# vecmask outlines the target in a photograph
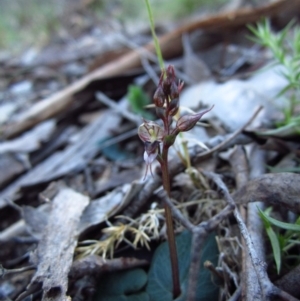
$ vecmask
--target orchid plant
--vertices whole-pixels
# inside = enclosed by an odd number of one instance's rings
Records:
[[[160,78],[159,83],[153,98],[157,116],[162,120],[163,126],[155,122],[146,120],[139,126],[138,133],[139,137],[143,141],[145,149],[144,154],[144,158],[146,165],[145,179],[149,169],[152,176],[153,176],[151,165],[156,159],[160,163],[162,175],[163,186],[169,198],[171,189],[170,186],[170,178],[168,170],[168,153],[169,149],[174,143],[177,135],[181,132],[188,131],[193,128],[205,113],[209,112],[212,108],[203,111],[195,114],[184,115],[177,120],[175,127],[173,125],[173,117],[179,112],[179,95],[183,88],[183,82],[177,81],[174,68],[173,66],[168,66],[167,69],[163,69]],[[172,270],[173,288],[173,298],[180,296],[180,289],[178,263],[174,232],[171,211],[171,209],[165,204],[165,212],[167,228],[167,232]]]

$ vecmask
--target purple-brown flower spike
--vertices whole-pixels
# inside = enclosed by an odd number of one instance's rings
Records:
[[[193,128],[203,115],[212,109],[214,107],[196,114],[192,114],[181,117],[178,120],[175,128],[172,127],[173,116],[175,116],[179,110],[180,105],[179,100],[180,93],[183,88],[183,82],[177,80],[174,67],[170,65],[164,70],[162,70],[158,85],[153,98],[157,114],[157,116],[163,121],[163,128],[153,121],[148,121],[144,120],[144,123],[139,127],[138,132],[139,137],[144,143],[145,150],[144,155],[144,159],[146,163],[146,176],[149,169],[152,175],[151,165],[157,158],[158,154],[160,153],[158,160],[162,167],[167,166],[167,158],[168,150],[174,143],[177,135],[181,132],[188,131]]]
[[[138,132],[139,137],[144,143],[144,158],[146,165],[145,179],[149,169],[153,177],[151,166],[156,159],[160,163],[163,186],[169,198],[171,194],[171,187],[170,176],[168,166],[168,153],[169,149],[174,143],[177,135],[181,132],[187,131],[194,127],[203,115],[212,109],[211,108],[197,114],[187,115],[179,118],[175,128],[172,126],[173,118],[177,113],[180,105],[179,100],[180,93],[183,88],[183,83],[176,79],[175,70],[173,66],[168,66],[167,69],[162,70],[158,85],[153,98],[155,107],[158,117],[162,120],[163,128],[156,123],[151,121],[146,121],[139,127]],[[165,210],[167,234],[169,243],[170,257],[172,270],[173,290],[173,299],[175,299],[181,294],[178,261],[171,210],[165,202]]]
[[[185,115],[179,118],[177,122],[176,127],[174,130],[172,134],[173,134],[177,135],[179,132],[183,132],[188,131],[193,128],[196,124],[202,117],[205,114],[211,110],[214,106],[210,107],[212,108],[203,111],[196,114],[193,114]]]

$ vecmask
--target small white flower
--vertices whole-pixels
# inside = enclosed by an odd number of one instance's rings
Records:
[[[151,165],[155,160],[158,154],[158,144],[156,148],[154,151],[155,152],[148,153],[147,150],[145,150],[144,155],[144,160],[146,164],[146,170],[143,180],[145,179],[148,172],[148,167],[153,178],[153,175]]]

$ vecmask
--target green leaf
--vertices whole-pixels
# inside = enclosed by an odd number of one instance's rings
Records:
[[[296,231],[300,231],[300,225],[298,224],[292,224],[279,221],[271,217],[266,214],[261,210],[258,208],[260,215],[266,220],[270,223],[280,228],[288,230]]]
[[[287,241],[289,242],[287,243],[296,244],[300,244],[300,241],[299,240],[291,239]]]
[[[292,124],[292,122],[288,124],[280,127],[276,129],[273,129],[262,132],[255,132],[258,136],[267,137],[269,136],[285,138],[290,137],[299,136],[300,130],[300,125],[293,122]]]
[[[270,207],[267,211],[266,209],[267,213],[263,212],[260,208],[258,208],[260,217],[262,218],[266,231],[271,243],[273,254],[278,274],[280,273],[281,265],[281,254],[280,243],[278,237],[272,228],[269,219],[270,218],[268,215],[270,211]]]
[[[132,270],[124,271],[112,273],[107,274],[99,279],[99,283],[97,292],[93,300],[96,301],[149,301],[149,297],[147,293],[143,289],[146,284],[147,280],[147,275],[145,271],[141,269],[136,269]]]
[[[160,245],[156,250],[152,261],[148,276],[148,283],[146,289],[150,297],[150,301],[158,301],[162,300],[167,301],[172,301],[172,281],[169,249],[166,242]],[[217,265],[218,257],[218,249],[215,238],[215,234],[210,234],[203,246],[200,271],[198,279],[197,292],[197,301],[212,300],[217,300],[219,288],[212,281],[210,272],[203,267],[203,263],[207,260],[211,261],[215,265]],[[176,237],[177,250],[178,254],[180,279],[182,294],[175,301],[182,301],[186,300],[185,296],[186,296],[190,259],[191,245],[191,232],[185,231]]]
[[[281,253],[280,244],[277,236],[272,227],[267,227],[266,230],[268,236],[270,240],[273,252],[274,259],[276,264],[277,271],[278,275],[280,273],[281,265]]]
[[[147,119],[153,120],[154,118],[152,114],[146,111],[145,110],[145,106],[149,104],[150,103],[150,99],[146,93],[141,89],[141,87],[134,85],[130,85],[128,88],[127,98],[131,106],[132,111],[137,114],[138,114]]]
[[[300,167],[280,168],[278,168],[270,166],[266,165],[268,166],[266,166],[269,171],[273,173],[280,173],[287,172],[296,173],[300,173]]]

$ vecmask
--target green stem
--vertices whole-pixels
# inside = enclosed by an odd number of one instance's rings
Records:
[[[168,241],[170,253],[171,265],[172,270],[173,288],[173,299],[177,298],[181,294],[180,285],[179,274],[178,259],[176,247],[175,237],[172,217],[171,210],[165,202],[164,206],[167,230]],[[160,161],[162,173],[163,186],[169,198],[170,196],[171,189],[170,186],[170,180],[168,168],[168,147],[164,145],[163,147],[162,156]]]
[[[145,0],[146,5],[148,13],[148,17],[149,17],[151,31],[154,42],[156,52],[158,59],[159,65],[161,69],[164,69],[164,64],[162,55],[160,47],[157,36],[156,37],[154,22],[152,11],[150,4],[148,0]]]

